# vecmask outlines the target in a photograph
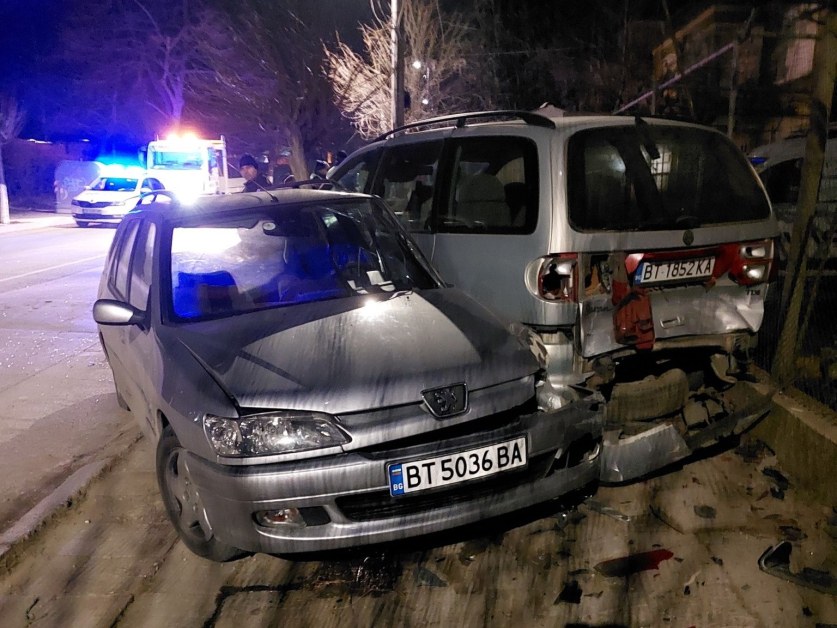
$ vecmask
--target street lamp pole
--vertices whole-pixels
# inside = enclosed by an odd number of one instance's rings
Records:
[[[403,126],[404,122],[404,87],[403,48],[400,25],[400,0],[391,0],[391,18],[392,22],[391,33],[391,57],[392,65],[391,90],[392,94],[391,103],[391,114],[392,128]]]

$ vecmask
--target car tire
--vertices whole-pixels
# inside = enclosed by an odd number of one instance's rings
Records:
[[[78,227],[85,228],[89,226],[90,222],[88,221],[81,220],[77,220],[75,221]]]
[[[202,504],[199,493],[191,479],[186,452],[180,443],[171,426],[166,426],[158,443],[156,454],[156,468],[158,483],[167,513],[179,536],[188,549],[199,556],[217,562],[226,562],[243,556],[245,552],[220,541],[215,537]]]

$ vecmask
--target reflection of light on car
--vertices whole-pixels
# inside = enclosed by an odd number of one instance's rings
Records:
[[[382,315],[384,306],[386,302],[377,299],[369,298],[364,301],[359,313],[362,320],[368,322],[373,322],[380,319]]]
[[[180,189],[175,188],[173,191],[177,194],[177,198],[180,203],[186,205],[194,205],[200,196],[200,194],[193,189]]]

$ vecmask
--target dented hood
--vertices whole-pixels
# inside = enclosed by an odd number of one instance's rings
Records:
[[[535,372],[538,366],[530,351],[507,330],[507,325],[457,289],[437,289],[378,298],[356,297],[257,312],[224,319],[168,328],[173,340],[186,348],[220,386],[243,408],[290,408],[342,413],[420,402],[422,390],[464,382],[470,391],[521,378]]]

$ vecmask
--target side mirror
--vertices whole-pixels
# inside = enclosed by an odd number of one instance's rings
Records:
[[[109,299],[99,299],[94,303],[93,310],[93,317],[96,323],[104,325],[140,325],[145,319],[145,313],[141,311],[129,304],[120,301]]]

